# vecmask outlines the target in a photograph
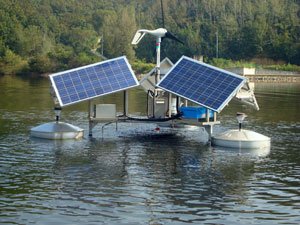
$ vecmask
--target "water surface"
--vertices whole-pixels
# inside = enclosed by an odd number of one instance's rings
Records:
[[[167,129],[163,128],[157,133],[155,124],[119,124],[117,132],[114,124],[107,126],[102,137],[101,126],[96,126],[93,138],[89,138],[86,133],[82,140],[51,141],[29,138],[29,129],[37,125],[54,120],[53,105],[49,93],[49,84],[47,79],[29,79],[0,77],[0,202],[0,223],[7,224],[193,224],[300,224],[300,195],[299,191],[300,171],[299,147],[300,139],[300,86],[296,84],[257,84],[257,95],[261,110],[257,112],[233,102],[220,113],[221,126],[215,127],[216,133],[237,127],[235,112],[244,112],[249,115],[244,127],[272,137],[272,149],[256,150],[244,150],[213,147],[206,144],[207,135],[202,128]],[[62,115],[62,120],[81,127],[87,131],[87,102],[64,108]],[[130,90],[130,113],[144,114],[145,94],[141,89]],[[118,103],[118,111],[122,111],[121,94],[115,94],[96,101],[103,103]]]

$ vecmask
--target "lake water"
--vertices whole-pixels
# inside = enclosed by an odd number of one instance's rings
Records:
[[[272,137],[272,149],[256,150],[243,150],[212,147],[206,144],[207,135],[202,128],[181,128],[173,129],[163,128],[159,131],[155,131],[156,126],[149,124],[119,124],[117,132],[114,124],[107,126],[102,137],[100,125],[95,128],[93,138],[88,138],[87,102],[64,108],[60,119],[85,129],[84,138],[80,140],[58,141],[49,141],[30,138],[30,128],[54,120],[53,106],[49,91],[49,83],[47,79],[33,79],[0,77],[0,223],[7,224],[191,224],[300,224],[300,217],[300,146],[300,84],[256,84],[257,98],[261,110],[257,112],[233,102],[218,115],[222,125],[214,127],[216,133],[237,127],[235,112],[244,112],[248,115],[244,127]],[[141,89],[130,90],[130,112],[143,115],[145,95]],[[115,94],[96,101],[104,103],[117,103],[121,112],[121,94]]]

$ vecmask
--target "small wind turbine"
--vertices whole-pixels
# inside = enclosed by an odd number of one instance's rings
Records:
[[[165,29],[164,14],[163,5],[163,1],[161,0],[162,21],[163,28],[159,28],[155,30],[150,30],[142,29],[137,31],[132,41],[133,46],[134,45],[137,45],[141,40],[144,36],[145,34],[149,34],[156,37],[156,54],[157,52],[156,62],[157,74],[156,72],[157,82],[158,82],[160,78],[160,50],[161,42],[162,42],[164,38],[169,38],[181,43],[181,44],[185,44],[180,40],[178,39],[168,31]]]

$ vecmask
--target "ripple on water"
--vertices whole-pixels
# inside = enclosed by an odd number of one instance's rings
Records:
[[[1,195],[0,200],[1,205],[0,222],[4,223],[9,221],[13,223],[27,224],[40,222],[44,224],[168,224],[206,223],[215,224],[255,224],[286,223],[297,224],[299,212],[299,169],[297,146],[293,141],[300,137],[295,134],[300,125],[283,122],[278,124],[270,122],[256,128],[259,132],[270,134],[273,144],[270,152],[264,153],[206,146],[207,134],[200,128],[172,129],[161,128],[159,132],[155,131],[156,125],[130,124],[119,124],[116,132],[114,123],[104,129],[104,139],[101,133],[101,126],[96,127],[94,138],[88,138],[86,133],[83,140],[55,141],[40,140],[29,138],[30,121],[22,125],[22,121],[30,117],[21,117],[22,113],[16,113],[17,121],[12,133],[1,135],[0,150],[1,173],[0,186]],[[88,129],[84,115],[67,115],[74,118],[76,125]],[[219,130],[235,127],[229,123],[222,128],[215,128]]]

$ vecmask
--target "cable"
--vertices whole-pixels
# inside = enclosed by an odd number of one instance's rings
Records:
[[[180,113],[180,108],[179,104],[180,104],[179,100],[179,96],[176,96],[176,108],[177,114]]]
[[[146,119],[138,118],[128,117],[128,120],[139,121],[145,121],[160,122],[165,122],[171,120],[177,119],[181,117],[184,114],[181,112],[177,114],[172,116],[169,118],[150,118]]]

